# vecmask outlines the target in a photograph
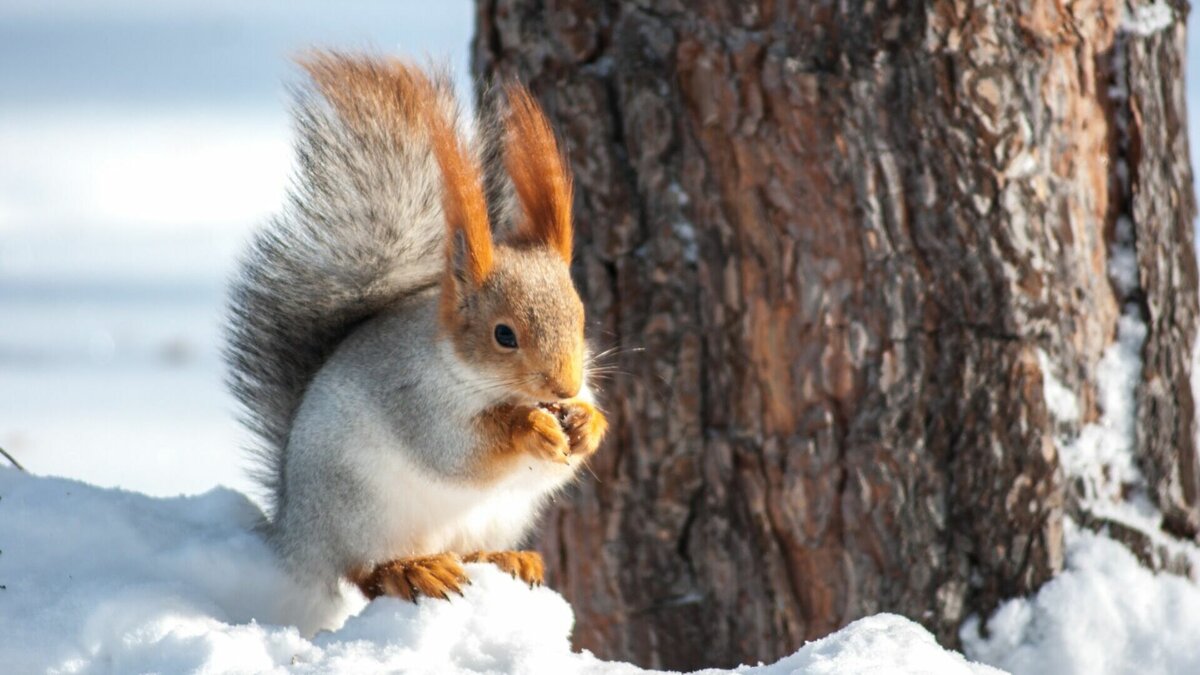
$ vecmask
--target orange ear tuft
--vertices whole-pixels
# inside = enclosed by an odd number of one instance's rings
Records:
[[[493,243],[479,165],[464,146],[447,111],[437,106],[430,106],[429,125],[432,145],[443,179],[443,208],[449,229],[448,253],[452,264],[460,267],[474,284],[480,285],[493,270]]]
[[[572,254],[572,234],[571,211],[573,190],[572,179],[549,122],[541,109],[525,87],[514,83],[506,88],[509,111],[507,122],[506,166],[525,213],[525,219],[518,233],[518,237],[545,243],[570,264]]]

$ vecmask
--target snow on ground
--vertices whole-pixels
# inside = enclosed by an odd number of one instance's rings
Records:
[[[1032,675],[1175,674],[1200,673],[1200,587],[1194,581],[1170,574],[1156,574],[1145,568],[1127,548],[1104,536],[1068,527],[1067,568],[1032,597],[1007,601],[987,621],[988,636],[982,636],[978,617],[965,623],[960,636],[970,657],[1013,672]]]
[[[472,581],[461,598],[412,604],[389,598],[366,604],[356,591],[347,590],[345,602],[331,608],[298,601],[306,594],[275,566],[273,556],[252,529],[262,516],[255,504],[233,490],[217,489],[195,497],[159,498],[57,478],[37,477],[2,467],[0,479],[0,662],[6,672],[136,672],[555,673],[647,673],[629,664],[603,662],[586,652],[571,652],[572,611],[563,598],[549,588],[530,588],[486,564],[467,565]],[[772,665],[737,669],[755,675],[863,673],[867,672],[957,674],[998,672],[941,648],[923,627],[896,615],[879,615],[862,620]],[[292,626],[314,622],[339,627],[307,638]]]

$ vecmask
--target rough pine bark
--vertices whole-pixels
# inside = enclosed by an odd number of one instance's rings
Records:
[[[619,347],[602,390],[613,432],[578,489],[557,503],[539,536],[551,581],[576,608],[578,646],[648,666],[682,668],[774,659],[863,615],[892,610],[920,621],[951,645],[965,616],[1032,591],[1062,568],[1063,518],[1082,510],[1074,481],[1063,474],[1056,442],[1099,418],[1095,369],[1125,312],[1148,326],[1137,398],[1136,454],[1149,489],[1175,536],[1194,537],[1200,520],[1200,491],[1190,382],[1198,300],[1182,78],[1185,2],[1153,9],[1114,0],[855,1],[479,0],[473,66],[484,79],[518,77],[531,86],[565,139],[576,178],[577,276],[600,344]],[[1042,391],[1049,374],[1078,395],[1082,414],[1075,422],[1053,419]],[[1136,274],[1109,273],[1121,251],[1135,251]]]

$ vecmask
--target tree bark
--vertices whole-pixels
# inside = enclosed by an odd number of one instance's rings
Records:
[[[1058,441],[1099,418],[1096,370],[1124,311],[1148,326],[1137,398],[1136,457],[1171,533],[1194,538],[1200,514],[1191,377],[1198,300],[1191,225],[1194,213],[1183,98],[1184,1],[1173,2],[1165,17],[1115,0],[971,2],[663,1],[479,0],[473,68],[484,79],[519,77],[537,94],[567,145],[576,180],[577,279],[601,344],[618,346],[617,374],[601,385],[613,432],[578,489],[556,503],[539,536],[551,581],[576,608],[578,646],[652,667],[688,668],[772,660],[863,615],[892,610],[920,621],[951,645],[965,616],[1034,590],[1062,567],[1063,517],[1083,509],[1075,483],[1061,471]],[[1042,392],[1048,374],[1079,396],[1078,420],[1055,419]],[[1120,251],[1135,251],[1136,275],[1108,274]]]

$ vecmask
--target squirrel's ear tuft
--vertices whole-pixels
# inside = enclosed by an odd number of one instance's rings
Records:
[[[511,177],[524,213],[524,220],[516,233],[519,239],[547,244],[569,264],[572,256],[572,233],[571,210],[573,195],[572,179],[551,127],[542,110],[524,86],[512,84],[505,89],[509,109],[506,122],[507,138],[505,156],[506,168]]]
[[[451,269],[459,278],[478,286],[490,275],[493,267],[493,244],[487,206],[482,185],[480,168],[477,161],[468,151],[457,131],[451,110],[432,105],[429,109],[428,124],[433,150],[442,175],[443,191],[443,206],[448,228],[448,256]]]

